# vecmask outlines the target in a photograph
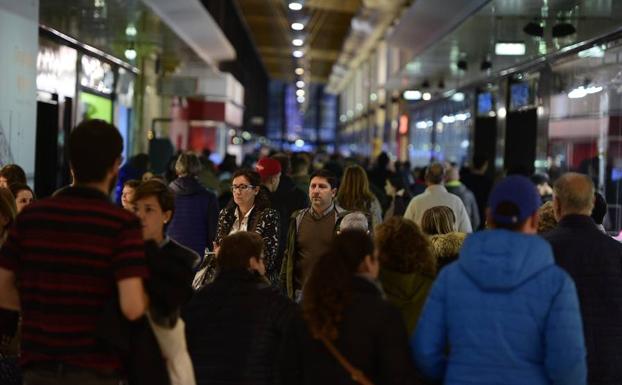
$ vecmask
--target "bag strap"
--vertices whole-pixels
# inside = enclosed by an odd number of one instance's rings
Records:
[[[366,376],[362,371],[352,365],[340,352],[331,341],[328,340],[325,336],[321,336],[320,339],[325,346],[346,371],[348,371],[351,376],[352,380],[359,384],[364,385],[374,385]]]

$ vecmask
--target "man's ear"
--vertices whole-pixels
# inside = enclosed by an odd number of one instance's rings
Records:
[[[332,197],[334,198],[336,196],[337,190],[338,189],[334,188],[330,191],[332,192]]]

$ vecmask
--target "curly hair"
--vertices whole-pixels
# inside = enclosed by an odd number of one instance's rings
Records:
[[[537,231],[539,235],[547,232],[553,229],[557,226],[557,221],[554,214],[554,208],[553,203],[554,202],[550,201],[545,203],[538,209],[539,218]]]
[[[373,243],[371,239],[365,232],[358,230],[347,230],[334,237],[329,252],[320,257],[312,270],[303,290],[302,313],[312,336],[318,340],[323,337],[334,341],[338,336],[338,326],[342,318],[343,310],[349,305],[352,295],[352,277],[365,257],[373,254]]]
[[[425,211],[421,221],[421,227],[424,232],[429,235],[446,234],[455,231],[455,216],[451,208],[444,206],[435,206]]]
[[[340,206],[347,210],[354,211],[369,211],[372,202],[374,197],[370,190],[368,178],[364,169],[357,165],[346,167],[336,198]]]
[[[416,272],[433,277],[436,273],[436,262],[433,256],[430,243],[428,239],[418,226],[413,221],[399,217],[393,217],[376,227],[374,240],[382,266],[394,271],[407,274]]]

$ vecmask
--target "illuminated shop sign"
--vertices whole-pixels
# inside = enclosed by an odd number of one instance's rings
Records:
[[[42,42],[40,46],[37,58],[37,71],[36,84],[38,90],[57,94],[68,97],[74,97],[75,93],[76,79],[77,50],[64,46],[49,45]]]
[[[89,88],[105,94],[112,94],[114,83],[114,73],[111,65],[94,58],[84,55],[81,59],[81,70],[80,82],[81,86]]]

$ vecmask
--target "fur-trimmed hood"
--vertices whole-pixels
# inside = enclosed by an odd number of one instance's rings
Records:
[[[433,255],[437,261],[437,264],[439,269],[443,266],[455,260],[458,256],[463,243],[467,235],[466,233],[458,232],[450,232],[452,233],[433,235],[429,237],[429,238]]]

